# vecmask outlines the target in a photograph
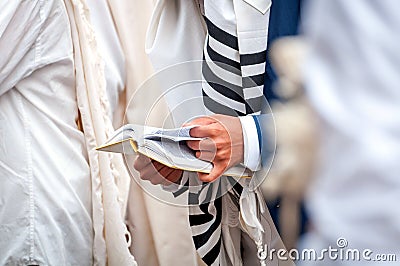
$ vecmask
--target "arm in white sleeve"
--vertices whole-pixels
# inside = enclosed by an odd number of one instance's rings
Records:
[[[254,120],[252,116],[242,116],[244,117],[239,117],[242,127],[243,138],[244,144],[244,158],[243,165],[250,169],[250,170],[255,171],[259,170],[260,166],[260,159],[259,140],[256,126]]]

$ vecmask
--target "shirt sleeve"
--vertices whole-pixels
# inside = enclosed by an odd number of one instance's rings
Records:
[[[260,161],[259,139],[257,129],[254,120],[252,116],[243,116],[239,118],[242,126],[242,130],[244,143],[244,159],[243,164],[248,168],[253,171],[259,170],[260,166]]]
[[[0,49],[1,53],[0,60],[0,96],[12,88],[22,79],[27,76],[33,71],[35,64],[35,58],[38,56],[35,51],[37,41],[40,31],[41,17],[40,15],[41,5],[38,0],[24,1],[17,0],[13,1],[0,1]]]

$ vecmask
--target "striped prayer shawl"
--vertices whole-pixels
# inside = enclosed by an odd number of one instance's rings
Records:
[[[265,26],[264,39],[250,38],[240,42],[240,38],[236,19],[227,20],[223,18],[229,13],[235,14],[233,0],[227,0],[216,2],[205,0],[204,4],[205,10],[204,18],[206,23],[208,32],[205,42],[203,54],[202,75],[203,79],[202,90],[204,104],[210,112],[234,116],[241,116],[251,114],[260,114],[261,108],[266,60],[267,36],[268,22]],[[204,183],[198,186],[188,179],[185,188],[189,187],[189,220],[196,249],[203,260],[208,265],[221,265],[222,258],[224,251],[222,240],[221,220],[223,214],[222,197],[231,197],[239,211],[239,200],[243,187],[233,178],[224,176],[211,183]],[[175,196],[181,194],[184,189],[176,192]]]
[[[233,32],[230,33],[215,25],[206,14],[205,19],[208,31],[203,54],[203,64],[202,71],[203,83],[202,90],[204,103],[208,110],[214,113],[239,116],[251,114],[259,114],[260,112],[263,95],[263,90],[266,60],[266,46],[260,47],[255,47],[254,53],[240,54],[237,35]]]

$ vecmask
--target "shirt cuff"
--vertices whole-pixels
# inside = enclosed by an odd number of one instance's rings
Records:
[[[244,147],[244,158],[243,165],[253,171],[256,171],[260,169],[260,161],[259,139],[257,129],[254,120],[252,116],[243,116],[239,118],[241,123],[243,135]]]

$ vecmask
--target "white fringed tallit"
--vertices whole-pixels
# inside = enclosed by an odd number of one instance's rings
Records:
[[[92,215],[94,235],[93,247],[94,265],[137,265],[128,248],[129,244],[126,240],[127,230],[124,222],[125,206],[129,185],[129,176],[123,162],[122,157],[106,153],[96,152],[95,147],[105,142],[113,130],[111,121],[107,114],[109,106],[105,91],[106,87],[103,62],[98,52],[95,35],[90,22],[89,11],[84,0],[64,0],[70,22],[74,51],[74,57],[76,76],[76,87],[77,99],[89,160],[92,183]]]

